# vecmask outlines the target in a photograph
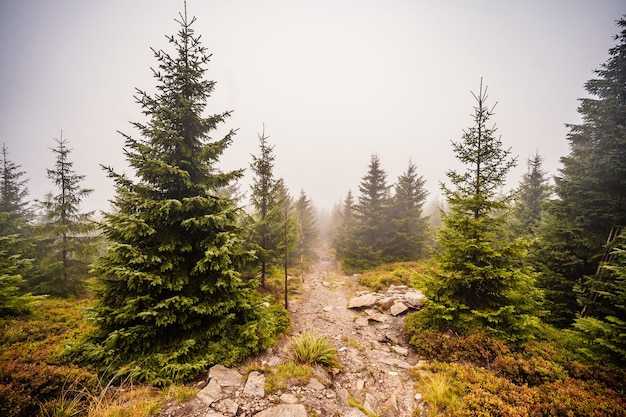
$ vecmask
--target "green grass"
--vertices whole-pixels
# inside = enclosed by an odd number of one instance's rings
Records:
[[[292,339],[288,347],[291,358],[295,363],[312,366],[317,365],[330,368],[337,368],[341,366],[338,357],[338,352],[325,337],[316,336],[308,333],[304,333],[299,336]]]

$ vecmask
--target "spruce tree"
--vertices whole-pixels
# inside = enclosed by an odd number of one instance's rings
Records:
[[[556,198],[547,205],[546,224],[542,226],[541,235],[542,246],[537,252],[536,260],[547,270],[541,284],[545,289],[551,313],[547,319],[562,327],[569,326],[583,307],[576,303],[575,288],[586,277],[594,274],[604,253],[604,246],[613,226],[626,224],[626,144],[626,17],[617,22],[621,32],[616,37],[617,45],[609,50],[609,59],[596,72],[597,78],[588,81],[584,86],[591,97],[581,99],[578,111],[582,117],[582,124],[568,125],[569,154],[561,159],[562,167],[555,179],[555,190]],[[582,291],[586,293],[593,289],[583,287]],[[587,309],[588,314],[593,314],[591,309]]]
[[[535,155],[527,159],[527,173],[525,173],[520,184],[515,200],[514,209],[512,213],[512,226],[516,234],[520,236],[533,236],[542,219],[543,208],[548,200],[551,191],[545,171],[542,168],[543,159],[537,151]]]
[[[608,362],[623,368],[626,364],[626,235],[619,235],[610,251],[609,261],[601,264],[599,274],[590,282],[599,297],[598,302],[606,306],[600,315],[597,310],[593,316],[578,317],[573,324],[578,334],[582,336],[583,344],[579,350],[595,362]]]
[[[26,184],[27,180],[22,178],[25,172],[19,170],[20,166],[16,164],[8,158],[8,148],[3,144],[0,171],[1,188],[0,193],[0,317],[28,313],[34,297],[20,293],[24,286],[24,276],[32,269],[32,260],[27,257],[31,247],[27,234],[27,229],[29,218],[28,202],[24,200],[28,194]]]
[[[358,202],[354,208],[355,222],[347,237],[343,256],[341,260],[344,266],[350,270],[367,269],[380,264],[383,260],[383,252],[389,237],[389,187],[387,183],[386,172],[382,169],[378,155],[372,154],[367,173],[360,181]]]
[[[309,200],[304,191],[301,191],[300,196],[294,205],[294,208],[298,219],[299,227],[299,243],[298,245],[300,260],[302,264],[305,260],[311,260],[314,255],[315,244],[318,236],[318,231],[316,223],[316,217],[315,210],[310,199]]]
[[[390,209],[390,236],[383,252],[386,259],[397,261],[415,260],[425,255],[426,251],[427,229],[426,223],[427,219],[422,215],[422,209],[428,193],[425,189],[425,180],[417,174],[417,168],[410,160],[407,170],[399,176],[395,188],[395,194],[392,199]]]
[[[534,287],[534,273],[523,265],[526,247],[523,240],[511,240],[507,233],[504,216],[510,196],[501,194],[506,175],[515,164],[515,158],[510,157],[511,150],[503,148],[494,126],[487,126],[494,110],[487,107],[487,88],[483,88],[482,79],[479,92],[475,97],[477,104],[474,109],[474,125],[464,132],[461,142],[452,142],[455,155],[467,168],[461,172],[451,170],[446,173],[454,188],[442,184],[442,189],[447,199],[449,210],[443,213],[443,225],[438,231],[437,240],[440,250],[435,256],[438,266],[427,289],[428,303],[419,314],[426,325],[444,331],[451,329],[458,332],[468,332],[475,326],[483,327],[494,335],[514,340],[527,337],[538,320],[532,315],[537,312],[538,294]]]
[[[53,169],[47,169],[47,176],[58,189],[58,193],[51,192],[46,195],[46,199],[39,202],[43,213],[36,230],[38,240],[36,270],[29,282],[34,292],[61,296],[78,295],[84,291],[84,281],[88,273],[88,266],[94,253],[97,238],[93,233],[96,225],[92,220],[93,212],[81,212],[81,202],[94,191],[80,186],[86,176],[76,174],[70,156],[72,149],[68,147],[69,142],[63,138],[62,131],[59,139],[54,139],[56,146],[51,149],[55,157],[55,165]]]
[[[351,246],[350,239],[353,234],[356,220],[355,215],[355,201],[351,189],[346,196],[341,206],[337,207],[333,221],[334,229],[332,235],[332,243],[337,255],[338,259],[343,262],[348,253]]]
[[[259,156],[252,155],[253,161],[250,166],[255,176],[252,183],[250,200],[254,209],[253,217],[254,223],[253,239],[256,245],[255,250],[260,269],[261,285],[264,287],[269,268],[278,264],[282,256],[277,249],[282,239],[282,213],[280,209],[281,202],[278,195],[279,180],[274,178],[273,168],[275,158],[273,152],[274,146],[269,146],[263,127],[263,133],[258,135],[260,150]]]
[[[216,82],[204,79],[210,57],[192,28],[196,18],[189,20],[185,11],[177,21],[181,27],[176,36],[167,37],[175,53],[153,50],[159,66],[154,72],[158,90],[153,96],[139,89],[136,98],[148,120],[144,123],[133,123],[142,138],[125,135],[125,154],[135,173],[132,179],[106,168],[116,185],[115,212],[105,214],[101,228],[110,243],[107,252],[95,262],[93,269],[98,281],[98,301],[94,311],[96,330],[70,352],[84,360],[107,366],[110,371],[159,385],[193,378],[213,364],[229,365],[269,346],[277,335],[287,324],[283,308],[267,307],[255,288],[259,281],[242,281],[239,268],[253,256],[243,248],[242,231],[237,222],[239,209],[220,191],[241,176],[242,170],[222,172],[218,169],[219,158],[232,141],[235,131],[231,129],[221,140],[209,137],[230,115],[231,111],[207,116],[203,114]]]

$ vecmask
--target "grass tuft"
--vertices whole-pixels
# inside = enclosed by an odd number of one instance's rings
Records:
[[[331,345],[328,339],[307,333],[303,333],[299,337],[293,338],[288,348],[292,359],[295,363],[312,366],[317,365],[330,368],[337,368],[341,366],[339,362],[337,350]]]

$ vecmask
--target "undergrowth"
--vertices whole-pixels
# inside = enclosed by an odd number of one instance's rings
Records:
[[[622,416],[626,406],[626,374],[624,370],[583,362],[566,347],[567,337],[558,337],[563,333],[552,330],[544,335],[543,339],[512,346],[477,329],[462,335],[449,332],[444,333],[415,327],[417,322],[410,315],[406,323],[406,329],[412,345],[422,357],[429,360],[428,364],[414,371],[418,391],[422,394],[430,416],[533,416],[537,417],[550,416]]]
[[[385,291],[392,285],[409,285],[421,290],[421,277],[428,269],[430,265],[426,262],[396,262],[382,265],[367,271],[358,276],[358,284],[373,291]]]

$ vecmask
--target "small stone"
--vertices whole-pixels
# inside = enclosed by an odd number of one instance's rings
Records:
[[[289,393],[285,393],[280,396],[280,400],[282,403],[289,404],[297,404],[299,400],[298,399],[295,395]]]
[[[397,376],[398,374],[398,372],[392,371],[390,371],[389,374],[391,376]]]
[[[323,311],[328,312],[332,311],[333,309],[333,307],[331,306],[325,306],[324,308],[323,306]]]
[[[390,312],[393,316],[397,316],[407,311],[409,309],[408,308],[405,304],[401,302],[397,302],[390,308]]]
[[[317,391],[320,391],[326,388],[325,387],[317,378],[311,378],[310,382],[308,383],[307,388]]]
[[[322,284],[324,287],[330,287],[330,283],[326,281],[323,281]]]
[[[248,396],[264,398],[265,394],[264,387],[266,379],[264,375],[256,371],[254,371],[249,374],[243,393]]]
[[[365,383],[366,382],[362,379],[358,379],[356,385],[357,390],[363,390]]]
[[[253,415],[256,417],[307,417],[307,413],[306,409],[304,405],[298,404],[281,404],[269,408]]]
[[[236,416],[239,406],[236,402],[229,399],[224,399],[215,405],[215,409],[223,413],[223,417],[232,417]]]
[[[393,304],[396,299],[397,298],[390,296],[388,296],[381,299],[377,302],[377,305],[384,310],[386,310],[390,308]]]
[[[376,313],[367,318],[370,321],[375,321],[373,322],[383,323],[387,320],[387,316],[385,314],[381,313]]]
[[[377,405],[378,401],[377,400],[373,395],[369,393],[365,393],[365,400],[363,404],[363,407],[368,411],[373,414],[376,414],[377,410]]]
[[[416,393],[414,398],[415,398],[416,401],[421,401],[423,397],[423,394],[421,393]]]
[[[224,395],[221,390],[221,388],[216,379],[211,379],[208,385],[203,389],[196,395],[198,399],[204,403],[205,405],[209,406],[216,401],[222,399]]]
[[[415,308],[419,308],[423,306],[425,301],[425,295],[420,291],[416,290],[412,290],[403,295],[404,300],[413,307]]]
[[[238,387],[242,386],[243,377],[238,371],[227,368],[222,365],[216,365],[211,367],[209,371],[209,379],[214,380],[222,387]]]
[[[337,394],[340,400],[340,403],[344,406],[348,406],[348,401],[349,395],[348,391],[344,388],[343,387],[338,390]]]

